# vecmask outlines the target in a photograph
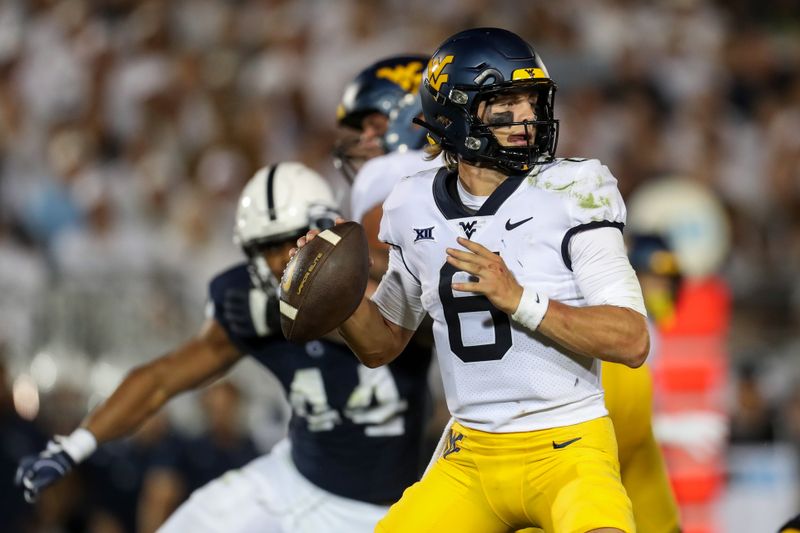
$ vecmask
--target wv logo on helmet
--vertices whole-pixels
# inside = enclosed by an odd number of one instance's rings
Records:
[[[376,77],[389,80],[399,86],[404,90],[408,92],[416,92],[421,81],[423,64],[417,60],[404,65],[398,65],[391,67],[383,67],[376,72]]]
[[[428,75],[427,80],[429,84],[434,90],[439,91],[442,84],[448,81],[449,75],[444,72],[445,67],[453,61],[454,57],[453,55],[448,55],[443,58],[440,57],[432,58],[428,67]]]

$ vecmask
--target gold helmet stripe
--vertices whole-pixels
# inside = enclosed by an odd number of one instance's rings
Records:
[[[518,80],[533,79],[546,78],[548,77],[544,70],[540,68],[521,68],[513,71],[512,76],[512,80]]]

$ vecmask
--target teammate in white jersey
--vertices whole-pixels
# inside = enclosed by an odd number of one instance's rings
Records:
[[[418,94],[406,94],[390,113],[386,131],[383,137],[383,144],[388,153],[371,159],[365,162],[354,179],[351,192],[350,205],[352,219],[362,224],[367,235],[373,265],[370,270],[370,283],[367,294],[372,293],[388,268],[388,258],[389,246],[379,240],[379,228],[383,213],[382,204],[401,177],[410,176],[422,171],[442,167],[443,161],[438,157],[431,161],[421,148],[426,144],[425,130],[418,125],[412,123],[412,119],[422,114],[421,102]]]
[[[372,300],[366,299],[339,330],[365,365],[375,367],[391,362],[403,348],[426,312],[433,318],[438,359],[454,424],[443,454],[422,480],[408,489],[377,527],[378,532],[413,531],[505,532],[534,525],[553,532],[634,532],[631,505],[620,480],[615,437],[605,409],[599,373],[601,359],[637,367],[647,358],[649,340],[641,291],[625,253],[621,232],[626,213],[612,174],[597,161],[554,159],[558,122],[552,117],[555,86],[534,50],[515,34],[500,29],[474,29],[452,36],[435,52],[424,74],[421,95],[426,124],[436,148],[442,150],[448,167],[407,178],[397,185],[385,203],[380,237],[392,245],[389,269]]]

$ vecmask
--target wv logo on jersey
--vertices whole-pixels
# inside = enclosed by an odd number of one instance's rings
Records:
[[[471,239],[471,237],[476,231],[477,220],[469,222],[459,222],[459,224],[468,239]]]
[[[426,228],[413,228],[415,233],[415,237],[413,242],[415,243],[421,240],[434,240],[433,233],[434,226]]]
[[[450,454],[455,453],[460,451],[461,449],[457,444],[464,438],[463,434],[457,433],[451,429],[448,436],[448,442],[445,449],[442,454],[442,458],[446,458]]]

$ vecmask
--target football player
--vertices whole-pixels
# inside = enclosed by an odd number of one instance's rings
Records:
[[[380,532],[421,531],[504,532],[534,525],[553,532],[634,532],[632,507],[620,480],[616,439],[602,398],[600,359],[638,368],[648,355],[649,338],[641,292],[621,240],[626,211],[612,174],[596,160],[554,159],[559,123],[552,117],[555,86],[536,52],[518,36],[502,29],[466,30],[446,40],[429,61],[420,91],[426,126],[435,144],[430,155],[442,154],[447,166],[402,180],[384,203],[380,238],[391,245],[389,269],[371,300],[367,298],[339,330],[362,361],[371,368],[390,363],[404,347],[426,312],[433,318],[437,352],[453,423],[443,453],[421,481],[409,488],[375,529]],[[297,240],[302,247],[314,232]]]
[[[421,55],[397,55],[380,60],[361,71],[345,88],[342,99],[337,109],[337,123],[345,131],[352,133],[340,140],[334,149],[334,164],[351,184],[362,163],[372,158],[393,150],[395,147],[387,146],[385,137],[392,113],[406,96],[416,94],[428,57]]]
[[[678,507],[669,482],[662,452],[655,435],[653,421],[653,381],[649,366],[645,364],[638,368],[629,368],[623,365],[604,363],[602,367],[602,380],[609,415],[614,424],[618,445],[622,480],[632,503],[638,533],[678,533],[680,529]],[[655,324],[672,319],[672,305],[666,302],[674,302],[680,280],[680,273],[675,255],[663,239],[654,235],[639,234],[631,237],[628,242],[629,259],[640,281],[646,309]]]
[[[633,504],[637,533],[674,533],[680,530],[677,504],[668,479],[662,453],[653,432],[652,409],[652,378],[648,365],[633,369],[621,364],[604,363],[601,373],[606,405],[613,423],[618,444],[622,482]],[[382,214],[381,203],[401,177],[412,175],[436,164],[424,157],[424,150],[402,149],[373,159],[365,164],[356,176],[351,201],[354,219],[362,221],[366,228],[373,217],[368,214],[372,211]],[[664,302],[674,300],[679,274],[675,257],[666,245],[649,235],[638,235],[629,241],[628,251],[631,263],[641,280],[643,275],[642,287],[647,311],[654,320],[668,320],[671,306]],[[401,132],[396,138],[401,139],[404,131],[407,139],[412,119],[416,116],[414,99],[407,104],[401,104],[402,113],[394,115],[387,131],[387,138],[394,131]],[[542,531],[529,528],[524,533]],[[665,280],[654,286],[654,280]],[[645,282],[651,289],[645,291]],[[371,250],[371,258],[377,255]],[[421,113],[421,102],[417,106]],[[664,295],[665,290],[672,298]]]
[[[29,501],[88,457],[99,444],[130,434],[175,395],[199,387],[223,374],[248,353],[278,377],[293,410],[287,439],[277,444],[270,453],[196,491],[161,528],[167,532],[370,532],[406,487],[416,480],[421,459],[422,414],[430,355],[425,353],[399,359],[395,365],[373,369],[363,366],[345,345],[323,339],[303,344],[288,343],[280,334],[277,295],[278,282],[295,240],[309,230],[333,225],[333,194],[324,179],[300,163],[285,162],[260,170],[246,185],[239,202],[234,237],[249,259],[219,274],[210,283],[209,317],[197,335],[171,352],[131,371],[114,393],[69,436],[54,438],[41,454],[22,460],[16,477]]]
[[[669,483],[661,450],[654,436],[652,420],[652,377],[647,364],[635,369],[619,364],[607,363],[602,365],[601,373],[606,405],[613,423],[618,444],[622,482],[632,502],[638,533],[674,533],[679,530],[678,508]],[[411,121],[423,112],[419,95],[405,97],[391,114],[384,140],[391,152],[366,162],[356,176],[351,196],[352,217],[363,224],[369,235],[372,227],[375,234],[382,214],[382,203],[399,180],[427,169],[441,166],[441,157],[431,161],[420,148],[424,145],[424,131]],[[639,235],[630,240],[628,248],[631,264],[650,290],[643,290],[647,310],[656,321],[669,320],[671,308],[665,301],[674,301],[679,275],[675,257],[662,241],[661,247],[653,236]],[[375,240],[370,252],[379,281],[385,270],[377,270],[382,245],[388,258],[388,246]],[[657,285],[654,280],[665,280]]]

